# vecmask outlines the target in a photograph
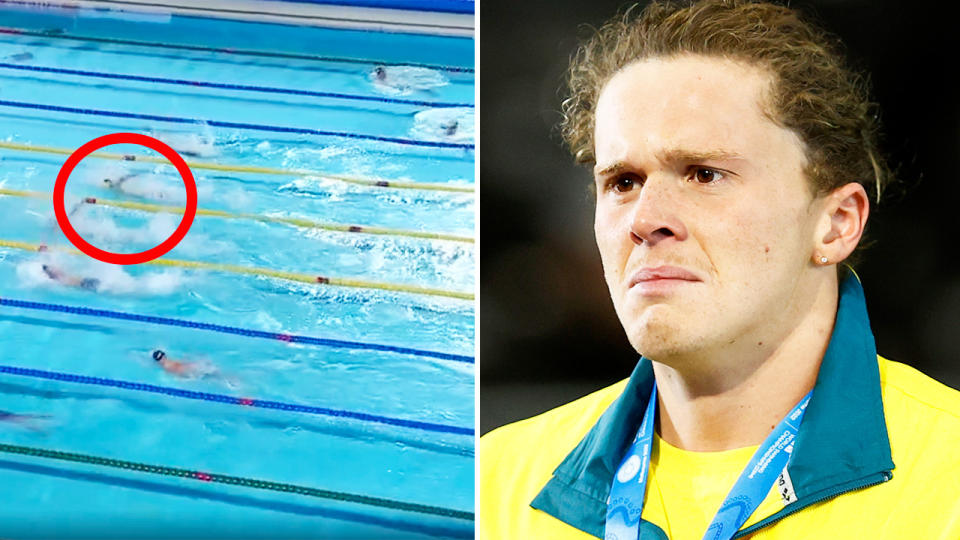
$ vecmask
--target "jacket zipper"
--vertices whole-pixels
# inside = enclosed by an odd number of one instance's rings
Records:
[[[794,508],[784,509],[779,516],[768,518],[740,531],[731,538],[735,539],[756,532],[761,529],[777,523],[785,518],[819,502],[844,494],[864,489],[887,482],[892,478],[892,471],[882,471],[879,479],[870,480],[852,487],[829,492]]]

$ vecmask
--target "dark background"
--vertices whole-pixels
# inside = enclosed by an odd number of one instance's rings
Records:
[[[608,295],[592,233],[593,205],[589,171],[575,166],[554,128],[559,116],[563,71],[588,23],[596,28],[626,4],[614,1],[488,0],[480,1],[481,63],[481,365],[480,404],[482,433],[508,422],[531,416],[628,376],[637,358],[624,335]],[[913,184],[906,193],[872,209],[868,233],[876,241],[859,267],[879,352],[887,358],[905,362],[954,387],[960,386],[960,273],[955,243],[960,231],[957,203],[960,198],[960,87],[954,81],[960,44],[951,17],[933,2],[838,0],[792,3],[842,39],[855,66],[870,73],[885,129],[885,150],[905,184]]]

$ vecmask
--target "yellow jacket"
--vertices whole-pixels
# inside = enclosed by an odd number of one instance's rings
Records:
[[[735,537],[759,540],[789,539],[960,540],[960,393],[907,366],[877,356],[860,283],[850,275],[842,282],[836,324],[787,469],[796,495],[794,502],[768,510],[768,515],[753,515]],[[479,445],[478,539],[486,540],[586,540],[603,535],[606,500],[613,475],[641,421],[653,382],[652,364],[642,357],[630,378],[541,415],[497,429],[481,438]],[[651,521],[645,508],[640,528],[640,540],[667,539],[661,527]],[[761,505],[758,514],[771,505]]]

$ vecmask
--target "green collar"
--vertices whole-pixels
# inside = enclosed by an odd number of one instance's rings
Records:
[[[788,470],[798,500],[757,525],[762,525],[805,506],[841,492],[847,487],[894,469],[882,405],[880,381],[874,337],[871,331],[862,287],[854,274],[850,271],[842,282],[834,331],[822,362],[811,400],[806,410]],[[555,470],[553,476],[530,505],[598,538],[603,537],[606,502],[613,475],[638,428],[651,393],[654,377],[651,361],[641,357],[621,395],[603,414],[583,439]],[[653,536],[663,537],[662,530],[646,522],[641,522],[641,539],[646,537],[645,530]]]

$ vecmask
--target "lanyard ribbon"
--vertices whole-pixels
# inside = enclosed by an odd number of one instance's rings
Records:
[[[812,394],[811,390],[776,427],[757,450],[729,493],[704,534],[703,540],[729,540],[748,519],[764,499],[781,472],[785,469],[793,448],[793,442],[798,432],[806,408]],[[623,460],[613,480],[607,505],[605,540],[637,540],[639,533],[639,525],[643,507],[654,431],[654,423],[657,399],[656,382],[653,388],[642,423],[630,448]]]

